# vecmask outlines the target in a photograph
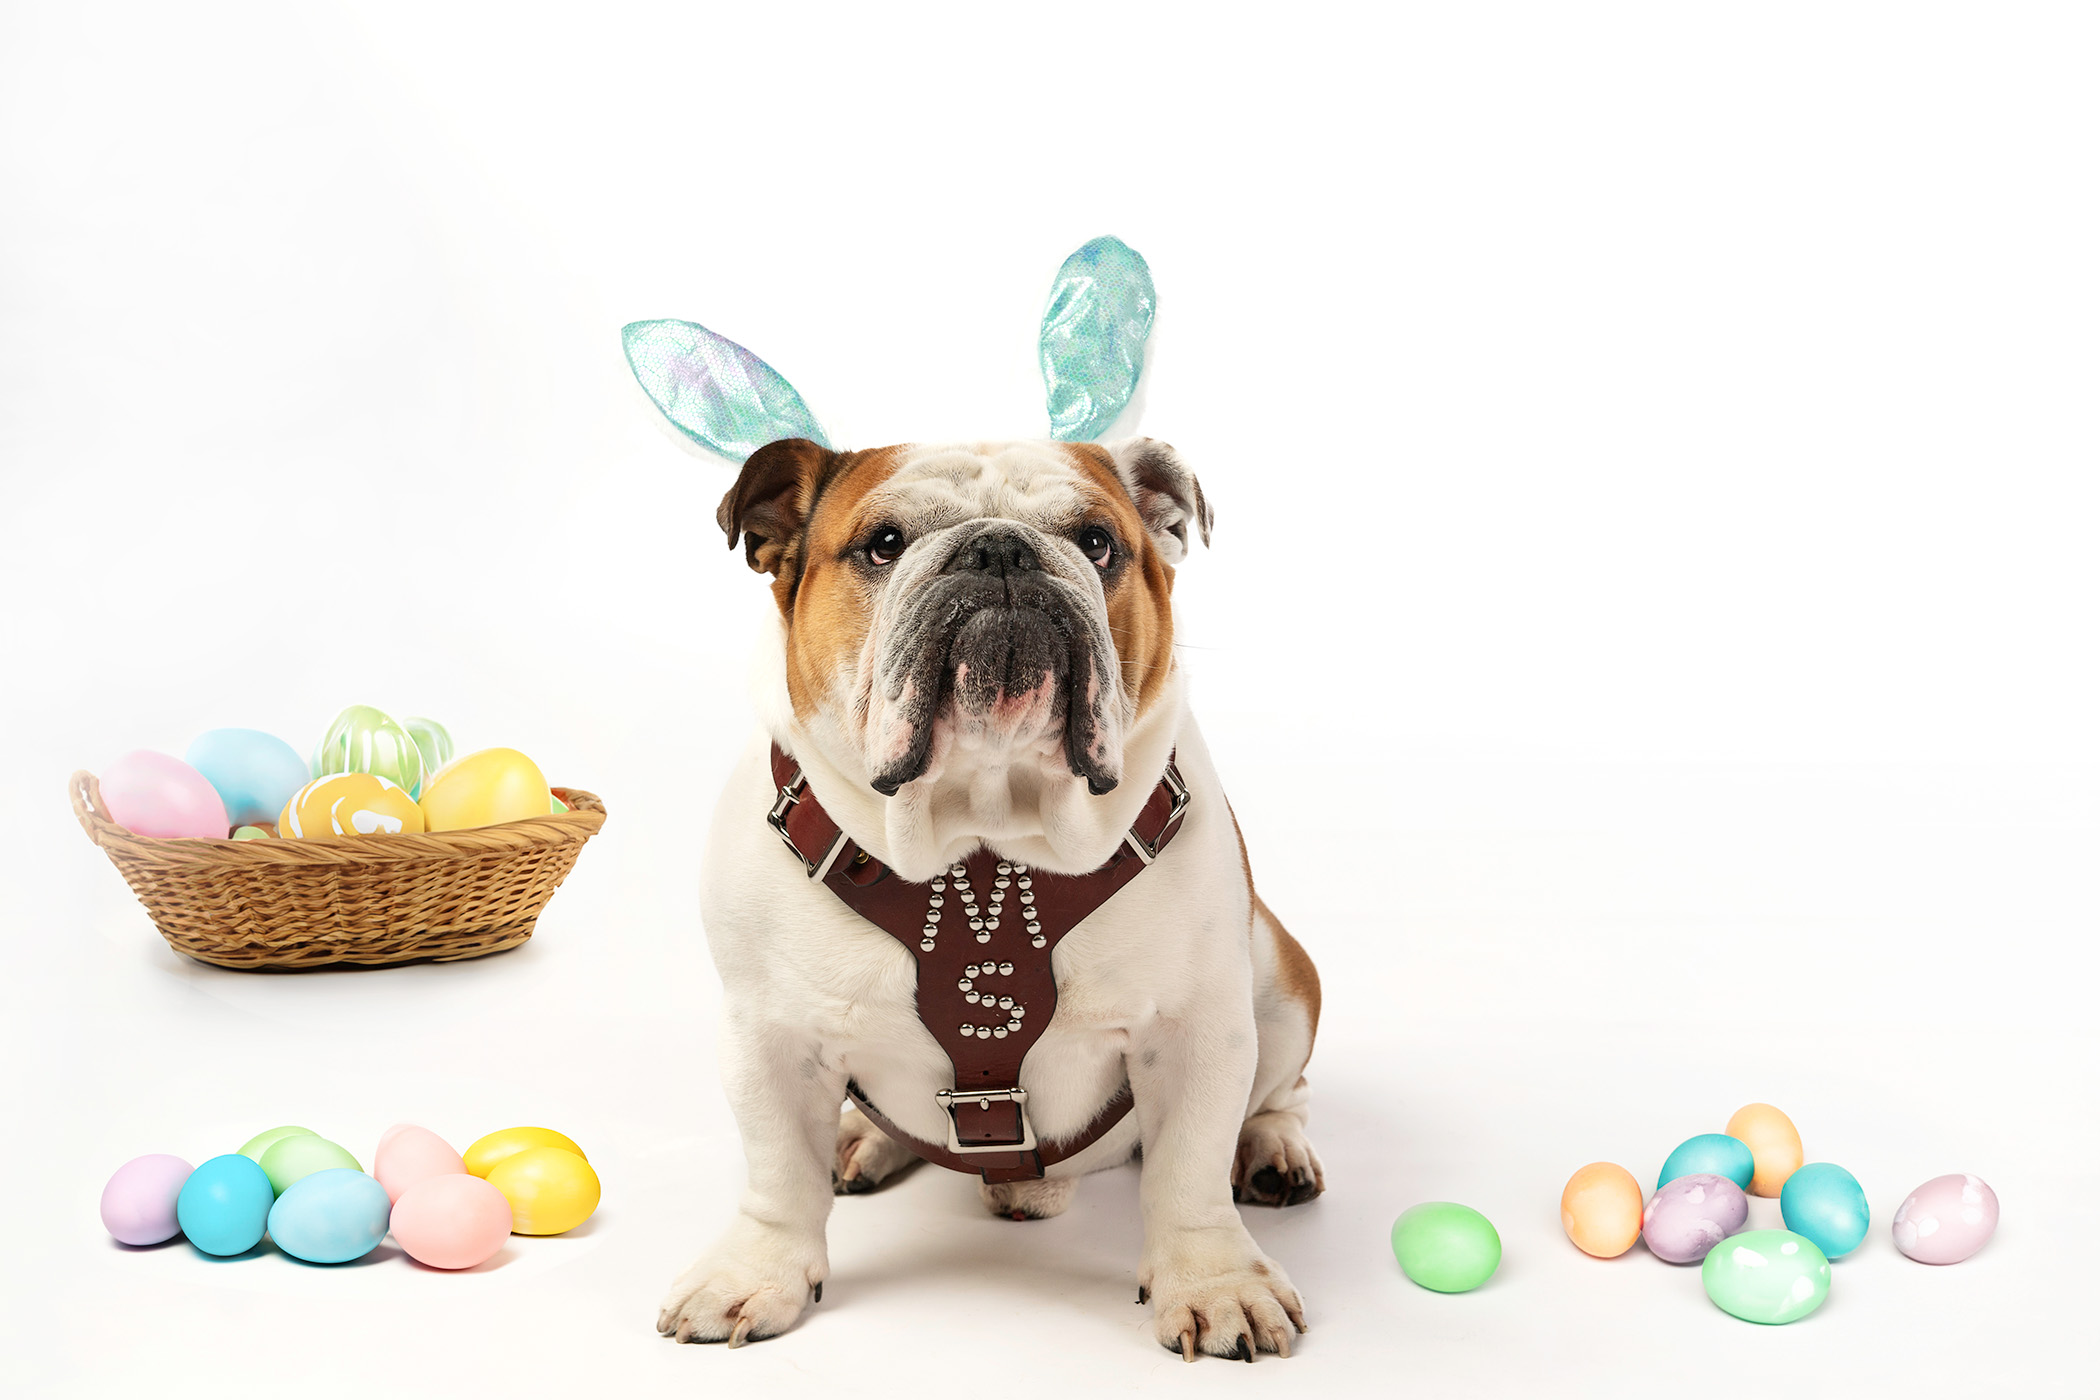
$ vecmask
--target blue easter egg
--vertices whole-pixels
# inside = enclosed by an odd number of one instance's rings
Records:
[[[1680,1144],[1667,1158],[1658,1179],[1657,1189],[1680,1177],[1695,1174],[1708,1174],[1726,1177],[1747,1192],[1753,1177],[1754,1167],[1751,1149],[1737,1138],[1724,1134],[1710,1133],[1693,1137]]]
[[[267,1176],[253,1160],[239,1154],[227,1154],[207,1160],[190,1174],[179,1191],[176,1208],[177,1222],[183,1234],[200,1250],[220,1257],[241,1254],[255,1247],[263,1237],[275,1196]]]
[[[1830,1259],[1849,1253],[1863,1241],[1870,1224],[1870,1212],[1862,1187],[1848,1170],[1830,1163],[1812,1163],[1799,1168],[1789,1176],[1781,1190],[1781,1211],[1786,1228],[1811,1240]]]
[[[310,779],[307,763],[286,742],[261,731],[239,727],[210,730],[196,738],[186,751],[185,762],[202,774],[220,794],[232,827],[277,820],[289,798]]]
[[[286,1253],[311,1263],[329,1264],[349,1262],[370,1253],[389,1232],[390,1202],[385,1188],[369,1174],[347,1168],[331,1168],[307,1174],[290,1184],[267,1214],[270,1237]]]

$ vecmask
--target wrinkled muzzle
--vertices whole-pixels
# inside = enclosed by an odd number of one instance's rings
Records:
[[[1123,693],[1100,582],[1075,548],[1010,520],[975,520],[929,537],[908,552],[887,584],[871,634],[872,666],[867,739],[873,788],[887,796],[937,769],[954,743],[984,744],[1060,762],[1097,796],[1113,789],[1120,779],[1124,738],[1134,708]]]

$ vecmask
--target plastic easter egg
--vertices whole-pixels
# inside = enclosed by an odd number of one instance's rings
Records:
[[[1862,1188],[1850,1172],[1831,1163],[1806,1164],[1789,1176],[1779,1196],[1785,1227],[1813,1241],[1826,1257],[1834,1259],[1849,1253],[1864,1240],[1870,1221],[1869,1207]]]
[[[1966,1259],[1983,1247],[1994,1234],[1999,1218],[1999,1202],[1992,1188],[1976,1175],[1952,1174],[1931,1179],[1911,1192],[1895,1214],[1892,1231],[1896,1247],[1909,1258],[1927,1264],[1952,1264]]]
[[[1499,1235],[1483,1215],[1457,1203],[1435,1202],[1412,1206],[1395,1221],[1391,1236],[1392,1249],[1403,1273],[1416,1284],[1442,1293],[1468,1292],[1489,1280],[1499,1265],[1502,1250]]]
[[[268,1214],[268,1231],[275,1244],[286,1253],[312,1264],[347,1263],[370,1253],[388,1233],[390,1204],[386,1191],[374,1178],[351,1168],[329,1168],[300,1177],[279,1196]]]
[[[422,832],[425,828],[422,809],[409,796],[406,790],[380,776],[361,773],[342,773],[315,779],[297,791],[284,808],[279,824],[281,836],[293,839],[375,836]]]
[[[551,794],[541,771],[527,756],[513,749],[492,747],[458,758],[432,779],[421,799],[428,829],[438,831],[478,827],[549,815]]]
[[[155,751],[138,749],[113,760],[98,778],[102,804],[111,819],[135,835],[150,837],[225,839],[232,825],[218,792],[202,774],[182,761]]]
[[[432,1268],[465,1269],[481,1264],[501,1250],[513,1229],[512,1209],[505,1195],[488,1181],[470,1174],[429,1177],[406,1189],[394,1202],[390,1225],[395,1240],[410,1257]]]
[[[1753,1178],[1746,1189],[1754,1196],[1778,1197],[1786,1181],[1804,1160],[1802,1141],[1793,1123],[1782,1111],[1768,1104],[1754,1103],[1740,1108],[1729,1120],[1726,1131],[1750,1148],[1754,1165]]]
[[[1672,1181],[1687,1175],[1703,1173],[1726,1177],[1740,1189],[1749,1190],[1754,1174],[1754,1161],[1750,1148],[1738,1139],[1722,1134],[1709,1133],[1690,1138],[1673,1150],[1666,1160],[1658,1178],[1658,1189]]]
[[[182,1232],[200,1251],[219,1256],[235,1256],[255,1247],[262,1240],[274,1199],[270,1180],[261,1167],[244,1155],[228,1154],[209,1159],[190,1173],[177,1195],[177,1218]]]
[[[463,1155],[466,1170],[475,1176],[486,1177],[497,1163],[506,1157],[531,1148],[552,1147],[571,1152],[587,1161],[587,1154],[569,1138],[553,1130],[540,1127],[522,1126],[492,1132],[474,1142]]]
[[[370,706],[352,705],[341,712],[326,731],[315,752],[310,775],[315,778],[347,772],[369,773],[383,778],[406,791],[413,798],[420,797],[426,776],[421,750],[408,730],[384,712]]]
[[[510,1202],[514,1233],[533,1235],[558,1235],[578,1226],[596,1210],[600,1197],[600,1181],[591,1166],[578,1154],[555,1147],[533,1147],[505,1157],[488,1172],[486,1180]]]
[[[415,1125],[404,1125],[386,1135],[375,1156],[373,1175],[385,1187],[389,1199],[396,1201],[407,1188],[433,1176],[467,1174],[461,1155],[433,1132]]]
[[[550,794],[550,815],[566,812],[571,810],[566,802],[558,795]]]
[[[191,742],[184,760],[208,780],[221,797],[231,826],[241,826],[274,820],[292,794],[310,779],[306,763],[290,745],[270,734],[253,729],[229,728],[208,731]]]
[[[1831,1273],[1828,1260],[1812,1241],[1787,1230],[1760,1230],[1739,1234],[1708,1251],[1702,1266],[1702,1283],[1711,1301],[1737,1318],[1763,1324],[1792,1323],[1815,1311],[1828,1297]]]
[[[1742,1230],[1748,1218],[1748,1199],[1741,1187],[1728,1177],[1710,1173],[1694,1173],[1674,1178],[1655,1193],[1643,1212],[1642,1236],[1651,1253],[1669,1263],[1699,1263],[1718,1242]]]
[[[254,840],[275,839],[276,834],[274,824],[261,824],[259,825],[244,825],[235,829],[232,836],[233,840]]]
[[[284,1137],[269,1145],[261,1154],[259,1162],[274,1193],[280,1195],[305,1176],[328,1169],[362,1170],[355,1158],[339,1145],[314,1135],[308,1134]]]
[[[1584,1252],[1598,1258],[1613,1258],[1629,1250],[1641,1234],[1643,1201],[1641,1191],[1633,1175],[1614,1163],[1597,1162],[1578,1169],[1565,1186],[1561,1200],[1561,1223],[1570,1240]]]
[[[283,1138],[303,1136],[317,1136],[312,1130],[302,1127],[287,1125],[270,1129],[256,1135],[239,1149],[240,1154],[259,1163],[264,1152],[272,1145]]]
[[[454,758],[454,744],[451,736],[442,724],[428,718],[411,716],[403,718],[400,723],[415,742],[423,761],[426,779],[434,775]]]
[[[100,1199],[100,1216],[108,1232],[121,1243],[136,1246],[159,1244],[181,1232],[176,1210],[179,1195],[193,1168],[187,1161],[169,1154],[151,1154],[128,1161],[108,1180]]]

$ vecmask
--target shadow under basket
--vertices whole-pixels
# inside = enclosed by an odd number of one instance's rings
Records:
[[[518,946],[530,938],[537,918],[607,814],[599,798],[583,790],[553,788],[572,810],[493,826],[431,833],[346,838],[231,840],[139,837],[109,818],[94,774],[78,770],[69,782],[72,808],[83,829],[122,874],[172,948],[192,958],[226,968],[286,970],[470,959]]]

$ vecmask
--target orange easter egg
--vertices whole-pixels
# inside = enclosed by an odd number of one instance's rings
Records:
[[[422,810],[403,788],[378,775],[352,772],[327,775],[309,783],[290,798],[277,824],[280,836],[287,839],[371,836],[423,832],[426,826]]]

